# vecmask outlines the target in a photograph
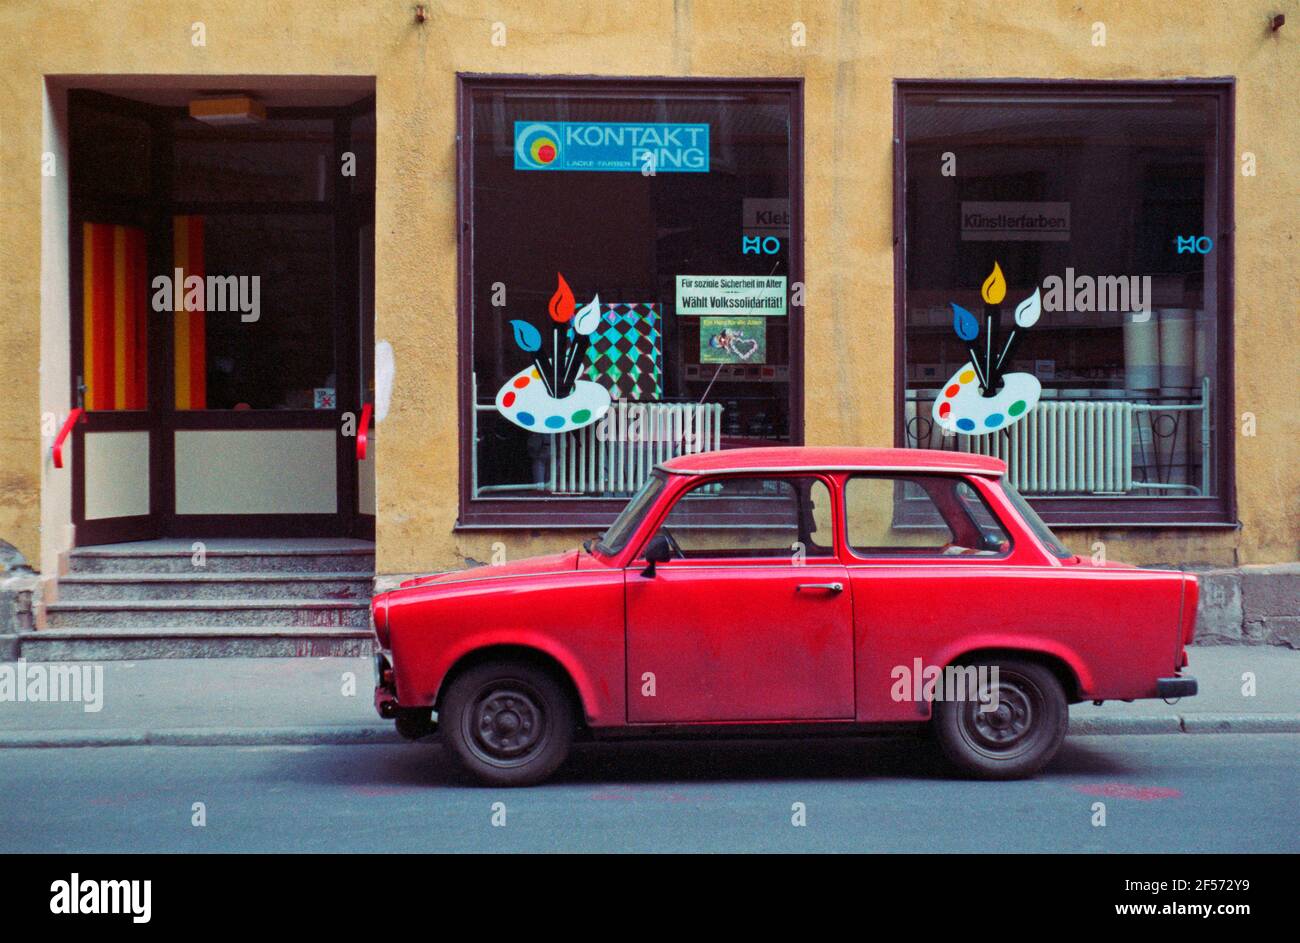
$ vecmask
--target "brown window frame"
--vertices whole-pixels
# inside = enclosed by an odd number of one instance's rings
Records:
[[[541,76],[457,73],[457,173],[458,331],[457,354],[458,401],[459,509],[455,530],[508,530],[512,529],[591,530],[607,528],[627,504],[628,498],[558,498],[472,499],[472,468],[474,443],[469,441],[474,406],[472,384],[473,355],[472,280],[474,229],[472,214],[472,92],[487,91],[556,95],[572,94],[671,95],[682,91],[732,93],[742,88],[787,94],[790,102],[790,164],[791,212],[789,284],[804,281],[803,172],[803,79],[799,77],[711,77]],[[790,392],[789,445],[804,444],[804,307],[791,305],[788,312],[790,339]]]
[[[1233,329],[1235,321],[1234,297],[1235,81],[1233,77],[1170,80],[930,79],[894,79],[894,323],[895,327],[894,438],[896,447],[906,446],[904,405],[906,393],[906,164],[905,113],[908,98],[915,96],[975,94],[983,96],[1036,94],[1064,97],[1095,97],[1099,95],[1167,97],[1214,97],[1218,132],[1215,175],[1219,232],[1213,234],[1220,263],[1216,268],[1219,339],[1216,361],[1218,384],[1211,416],[1217,439],[1213,462],[1220,493],[1215,497],[1170,499],[1161,497],[1108,499],[1099,497],[1027,498],[1046,524],[1055,528],[1102,527],[1238,528],[1235,481],[1234,388]]]

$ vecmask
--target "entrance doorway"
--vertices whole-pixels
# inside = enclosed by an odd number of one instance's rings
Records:
[[[359,428],[373,395],[373,245],[375,122],[373,87],[311,88],[299,103],[281,78],[272,90],[160,88],[69,89],[72,400],[86,411],[73,430],[73,518],[78,546],[165,537],[374,537],[374,430]],[[224,104],[193,109],[188,103],[220,99]],[[358,434],[368,439],[363,461],[357,449]]]

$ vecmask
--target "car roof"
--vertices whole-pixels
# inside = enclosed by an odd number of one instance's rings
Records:
[[[715,451],[678,456],[663,463],[659,466],[669,473],[686,475],[728,472],[781,471],[847,471],[954,472],[998,477],[1006,472],[1006,464],[1001,459],[963,452],[919,449],[847,447],[766,447]]]

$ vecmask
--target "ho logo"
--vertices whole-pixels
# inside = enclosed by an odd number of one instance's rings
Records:
[[[551,166],[560,155],[560,136],[551,125],[536,123],[520,129],[516,135],[516,155],[521,163],[531,168],[542,169]]]

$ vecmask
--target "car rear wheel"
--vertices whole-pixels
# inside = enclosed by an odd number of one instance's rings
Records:
[[[932,724],[944,754],[950,762],[965,773],[984,779],[1011,779],[1032,776],[1051,760],[1063,741],[1068,723],[1068,703],[1061,683],[1049,669],[1031,662],[1012,660],[991,660],[971,663],[978,668],[997,668],[996,681],[988,674],[990,692],[996,692],[996,710],[983,710],[988,705],[975,698],[958,701],[935,701]]]
[[[438,723],[452,752],[466,771],[488,785],[519,786],[537,783],[551,775],[567,758],[576,723],[574,705],[567,691],[549,672],[527,663],[495,662],[474,666],[455,678],[447,692]]]

